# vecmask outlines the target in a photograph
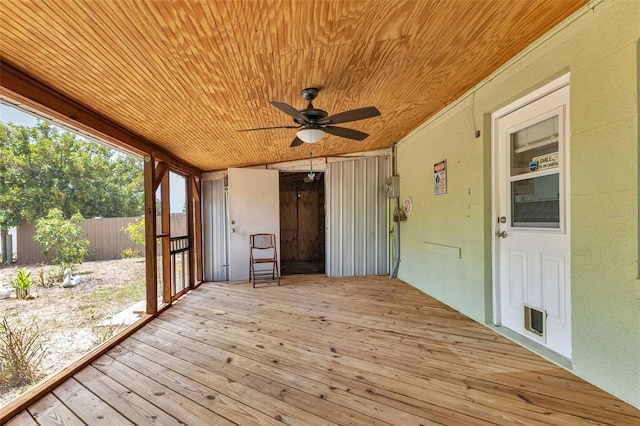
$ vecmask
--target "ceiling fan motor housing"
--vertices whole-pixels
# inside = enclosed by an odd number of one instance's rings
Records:
[[[304,109],[300,109],[300,114],[304,115],[307,118],[308,122],[306,123],[296,118],[293,119],[296,123],[301,124],[306,127],[318,127],[318,124],[323,124],[325,125],[329,123],[319,123],[319,121],[324,119],[328,117],[329,113],[320,109],[314,108],[311,102],[318,96],[318,92],[321,90],[316,87],[309,87],[300,91],[300,95],[307,101],[309,101],[309,105]]]
[[[302,97],[309,102],[307,108],[299,111],[309,121],[306,123],[301,120],[294,118],[294,122],[303,125],[306,127],[318,127],[319,122],[327,117],[329,115],[326,111],[314,108],[312,102],[317,96],[320,89],[312,87],[313,88],[306,88],[300,91]],[[329,124],[327,123],[321,123],[324,124]]]
[[[297,119],[294,119],[295,122],[299,124],[305,125],[308,127],[317,127],[317,126],[321,120],[325,119],[329,115],[326,111],[314,108],[310,103],[308,107],[299,112],[306,117],[309,123],[305,123]],[[311,126],[308,126],[310,122]],[[321,123],[324,124],[329,124],[327,123]]]

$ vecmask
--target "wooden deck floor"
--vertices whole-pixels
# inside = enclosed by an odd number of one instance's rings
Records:
[[[12,424],[127,424],[250,425],[257,424],[322,425],[331,424],[390,425],[579,424],[640,424],[640,412],[403,283],[383,277],[340,278],[312,277],[285,277],[280,288],[267,283],[254,290],[249,283],[206,283],[120,344],[14,418]]]

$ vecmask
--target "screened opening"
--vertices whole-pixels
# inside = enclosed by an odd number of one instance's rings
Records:
[[[29,336],[33,343],[21,353],[25,361],[12,366],[0,362],[0,407],[27,389],[51,376],[111,338],[142,317],[146,310],[144,190],[143,159],[119,149],[85,132],[78,131],[58,122],[0,102],[0,211],[0,252],[3,264],[0,268],[1,341],[6,343],[10,332]],[[21,270],[25,291],[17,292],[11,286]],[[33,374],[26,378],[19,375],[18,364],[29,368]],[[7,251],[7,239],[15,242]]]

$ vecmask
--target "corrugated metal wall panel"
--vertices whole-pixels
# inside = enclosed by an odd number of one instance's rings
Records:
[[[203,239],[203,263],[204,279],[207,281],[224,281],[228,279],[228,252],[226,208],[226,198],[224,188],[224,179],[209,181],[203,181],[202,190],[202,217]]]
[[[328,189],[327,204],[327,272],[328,276],[345,276],[389,273],[388,254],[387,210],[388,203],[384,189],[384,181],[388,173],[388,159],[384,157],[373,157],[333,163],[329,164],[327,180]]]

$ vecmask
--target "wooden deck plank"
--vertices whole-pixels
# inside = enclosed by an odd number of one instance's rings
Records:
[[[50,393],[44,397],[37,401],[28,408],[28,412],[37,420],[37,424],[54,426],[65,425],[72,426],[85,424],[66,406],[57,398]]]
[[[241,338],[227,334],[226,338],[219,336],[207,337],[208,342],[217,347],[236,355],[233,360],[240,359],[237,355],[243,355],[245,364],[254,371],[260,371],[263,366],[276,365],[282,369],[324,384],[319,390],[324,398],[330,400],[334,398],[349,399],[354,395],[374,401],[376,407],[385,406],[394,407],[435,422],[444,422],[458,419],[460,424],[473,425],[487,424],[487,422],[455,411],[455,403],[448,398],[446,409],[433,404],[435,399],[439,399],[438,395],[429,398],[415,399],[404,394],[406,383],[401,383],[402,393],[391,392],[363,381],[363,375],[368,373],[363,370],[342,366],[344,370],[351,368],[348,373],[343,372],[342,376],[334,372],[340,370],[341,363],[328,364],[332,367],[319,368],[325,365],[316,359],[304,358],[300,361],[287,346],[278,351],[263,345],[245,341]],[[420,388],[419,392],[421,396],[426,395],[427,389]],[[389,378],[381,376],[381,381],[388,382]],[[199,330],[198,333],[214,334]]]
[[[450,362],[452,354],[463,356],[470,354],[475,356],[482,355],[490,359],[494,357],[501,357],[501,370],[510,363],[518,366],[522,366],[522,358],[528,359],[532,363],[544,368],[548,365],[547,361],[526,351],[514,351],[512,344],[499,345],[494,342],[487,342],[478,339],[474,342],[463,345],[457,339],[451,343],[431,336],[431,332],[415,331],[409,327],[402,334],[396,333],[382,332],[364,323],[360,319],[355,319],[350,323],[343,323],[332,321],[325,316],[315,318],[308,315],[282,315],[272,312],[267,318],[270,335],[285,334],[298,330],[305,330],[311,333],[326,334],[326,328],[330,327],[341,336],[341,340],[346,340],[360,347],[364,345],[385,348],[395,351],[402,351],[419,356],[425,355],[428,351],[430,357],[439,355]],[[242,323],[243,313],[228,309],[223,316],[218,315],[212,320],[230,322],[235,324]],[[184,308],[194,314],[203,309],[206,305],[195,305]],[[264,319],[254,324],[258,327],[263,327]],[[227,302],[235,300],[227,298]],[[503,343],[509,342],[505,338]]]
[[[396,409],[384,404],[378,404],[372,407],[368,398],[363,398],[355,394],[347,395],[338,388],[333,388],[322,382],[316,381],[291,371],[280,368],[280,363],[274,363],[270,360],[262,360],[257,362],[250,358],[242,356],[236,352],[230,352],[219,348],[214,341],[208,341],[206,346],[201,346],[200,349],[209,356],[222,358],[234,365],[280,383],[291,383],[293,388],[334,404],[330,409],[334,414],[343,408],[367,415],[368,417],[362,419],[365,424],[379,424],[379,421],[391,423],[395,421],[405,424],[419,423],[423,418],[416,416],[411,413]],[[159,328],[154,335],[167,340],[175,338]],[[187,337],[195,335],[183,328],[181,335]],[[343,424],[344,418],[337,419]],[[201,333],[201,330],[194,333]]]
[[[31,416],[27,411],[23,411],[4,425],[9,426],[38,426],[38,424]],[[57,423],[60,424],[65,424],[63,423]]]
[[[337,327],[343,327],[343,331],[355,330],[353,325],[359,325],[371,332],[376,333],[376,342],[385,337],[402,341],[408,338],[430,339],[434,342],[438,341],[432,337],[430,332],[443,329],[444,324],[451,327],[452,323],[435,325],[424,325],[424,314],[416,308],[409,311],[413,316],[404,319],[404,324],[398,324],[398,319],[394,318],[393,322],[397,325],[406,327],[397,329],[392,332],[379,330],[375,326],[385,314],[392,310],[397,311],[402,305],[385,303],[380,310],[362,309],[358,312],[352,313],[348,312],[353,306],[352,300],[348,302],[340,301],[338,307],[332,302],[331,307],[334,311],[338,308],[338,315],[339,319],[346,322],[331,320],[325,302],[321,304],[312,302],[305,302],[304,310],[298,309],[294,306],[272,304],[272,298],[263,297],[251,299],[251,295],[241,292],[237,294],[227,292],[222,296],[217,296],[224,298],[228,306],[233,309],[234,304],[229,302],[238,301],[240,306],[260,310],[265,308],[267,301],[270,312],[284,312],[288,315],[298,312],[300,317],[307,319],[310,312],[321,312],[321,316],[311,319],[319,326],[331,324]],[[474,327],[473,332],[473,349],[477,351],[477,345],[485,344],[487,351],[496,351],[500,346],[496,342],[504,344],[507,350],[497,351],[501,355],[507,355],[512,352],[516,352],[517,356],[527,358],[534,362],[546,365],[546,361],[522,348],[515,347],[522,350],[514,351],[514,347],[508,340],[490,332],[486,335],[490,338],[486,344],[484,340],[478,338],[480,334]],[[447,337],[455,336],[456,339],[464,339],[466,336],[456,336],[455,332],[465,329],[459,326],[455,328],[448,328],[452,331],[446,334]],[[477,325],[467,318],[466,322],[473,327]],[[226,314],[234,314],[228,308]],[[197,310],[199,301],[193,307]]]
[[[515,397],[526,400],[530,400],[520,389],[540,381],[545,386],[541,388],[536,388],[535,392],[552,394],[546,399],[550,403],[566,395],[566,400],[573,404],[564,404],[568,409],[579,399],[584,397],[584,408],[589,412],[593,407],[596,411],[602,409],[616,412],[625,412],[629,407],[610,395],[598,389],[560,368],[556,367],[540,358],[539,362],[546,364],[548,368],[541,368],[533,369],[524,362],[520,370],[528,377],[521,379],[517,373],[510,377],[506,372],[494,373],[495,377],[499,376],[499,380],[515,380],[510,384],[519,391],[513,393]],[[274,307],[270,302],[272,296],[270,292],[263,292],[255,297],[251,292],[243,291],[242,284],[225,284],[215,297],[221,299],[220,306],[227,310],[237,307],[233,298],[233,294],[239,294],[246,302],[240,306],[246,307],[248,304],[252,309],[268,307],[269,312],[278,311],[278,306]],[[514,352],[529,352],[499,336],[492,331],[470,321],[470,327],[463,327],[473,333],[477,329],[481,329],[479,335],[491,335],[493,340],[497,336],[513,348]],[[315,313],[310,307],[315,303],[311,302],[300,303],[292,295],[293,291],[277,298],[278,305],[295,305],[304,309],[308,312]],[[345,279],[331,281],[331,288],[327,295],[323,291],[320,299],[311,299],[323,301],[337,295],[336,300],[340,300],[342,292],[339,288],[344,285]],[[352,289],[352,293],[360,294],[362,288],[371,284],[371,282],[380,281],[380,277],[368,277],[368,280],[360,280],[357,289]],[[304,290],[298,295],[304,300],[309,300],[307,290],[301,282],[297,280],[295,291]],[[291,312],[297,310],[284,307],[282,311],[288,314],[291,322],[295,323],[296,318],[290,316]],[[488,383],[489,386],[479,387],[480,390],[489,390],[501,384]],[[549,389],[546,383],[552,379],[553,386]],[[258,311],[262,315],[255,315],[263,320],[265,316],[262,312]],[[257,328],[263,327],[263,323],[255,322]],[[404,324],[393,323],[401,330]],[[479,363],[486,362],[486,358],[480,358]],[[205,297],[202,301],[210,303],[209,299]],[[637,410],[632,409],[633,414],[637,417]],[[500,365],[503,361],[499,359],[495,361]],[[481,376],[480,380],[485,381],[487,377]],[[409,287],[409,292],[417,291]],[[452,312],[456,312],[449,308],[443,307]],[[436,322],[432,321],[426,324],[433,324]],[[456,337],[456,332],[450,334]],[[418,297],[425,296],[418,293]],[[365,317],[368,310],[364,310]],[[440,322],[440,326],[447,325]],[[384,281],[383,288],[387,287]],[[439,309],[436,314],[441,314]],[[337,333],[342,338],[343,334]],[[575,412],[579,410],[569,410]],[[432,325],[428,326],[433,329]]]
[[[486,380],[485,373],[505,374],[511,371],[521,371],[525,364],[521,361],[519,369],[517,363],[510,363],[516,367],[510,369],[506,368],[504,360],[484,356],[482,351],[471,359],[471,363],[480,359],[482,363],[488,363],[493,359],[494,368],[487,372],[478,371],[476,366],[470,368],[470,363],[463,359],[458,355],[451,353],[446,357],[433,357],[433,351],[423,351],[422,353],[414,352],[415,356],[408,356],[409,368],[413,368],[416,361],[425,363],[422,368],[434,367],[436,371],[429,370],[429,378],[441,371],[451,370],[451,364],[458,364],[456,372],[467,375],[463,379],[467,386],[476,379]],[[535,395],[525,396],[522,392],[528,389],[534,392],[551,392],[558,393],[571,386],[575,389],[575,377],[567,373],[560,373],[563,377],[559,378],[555,375],[545,376],[545,372],[559,370],[555,368],[549,368],[550,364],[539,357],[538,363],[529,364],[526,368],[534,372],[524,386],[521,380],[517,380],[513,385],[516,391],[512,393],[516,399],[522,401],[522,398],[535,398]],[[284,337],[288,335],[295,338],[296,342],[300,342],[304,335],[296,331],[298,325],[290,325],[304,320],[294,316],[282,334],[275,332],[263,321],[258,324],[252,324],[248,331],[243,332],[248,336],[254,336],[255,330],[259,328],[265,334]],[[222,332],[229,332],[238,327],[242,323],[238,321],[226,322],[225,315],[216,315],[215,320],[203,320],[211,321],[208,326],[222,328]],[[375,349],[376,354],[367,356],[367,351],[357,353],[348,345],[344,345],[340,352],[349,352],[353,355],[362,357],[366,359],[375,357],[384,352],[383,345],[368,346],[368,349]],[[599,405],[604,408],[608,405],[615,406],[615,400],[608,395],[583,382],[578,382],[594,392],[597,398],[601,397],[602,401]],[[310,334],[316,342],[324,341],[326,347],[338,346],[330,338],[323,340],[323,334]],[[174,315],[198,312],[196,308],[189,306]],[[594,402],[594,397],[587,395],[584,402],[591,406]],[[386,354],[393,358],[400,358],[397,349]],[[581,396],[571,395],[571,402],[579,402]],[[338,334],[342,342],[348,333],[343,333],[341,329]],[[548,389],[550,385],[557,388]],[[324,336],[332,335],[326,332]],[[493,384],[498,386],[503,382]],[[400,366],[396,361],[395,366]],[[268,322],[271,326],[273,321]],[[544,386],[540,390],[539,386]]]
[[[242,368],[236,365],[238,361],[230,353],[222,354],[208,345],[175,335],[169,335],[156,329],[149,329],[149,333],[142,331],[135,334],[135,338],[161,350],[174,354],[180,353],[180,356],[187,356],[190,362],[199,367],[218,372],[233,381],[252,388],[272,397],[283,400],[289,404],[305,410],[329,422],[338,424],[371,425],[381,424],[381,422],[360,412],[347,410],[322,398],[322,394],[317,390],[302,390],[298,387],[303,378],[295,377],[284,378],[274,375],[267,377]],[[190,342],[188,348],[181,345]]]
[[[152,378],[142,375],[117,361],[106,354],[91,365],[106,375],[125,386],[151,403],[159,407],[166,407],[174,417],[183,423],[195,425],[200,424],[210,424],[230,425],[235,424],[209,409],[160,384]]]
[[[513,353],[513,358],[522,355],[524,360],[530,360],[535,356],[536,362],[531,363],[541,366],[537,370],[544,380],[547,376],[551,376],[549,380],[562,388],[570,387],[575,391],[577,387],[587,393],[615,401],[616,399],[602,392],[571,374],[562,369],[554,368],[548,369],[543,367],[550,365],[549,363],[536,355],[498,335],[494,332],[484,327],[469,320],[469,327],[463,327],[464,330],[469,329],[471,334],[477,329],[490,333],[493,339],[498,338],[504,346],[510,347],[509,351]],[[234,309],[236,302],[242,306],[246,306],[242,303],[246,303],[254,307],[253,303],[263,304],[262,311],[264,309],[265,304],[270,298],[262,296],[259,298],[254,298],[253,302],[249,301],[241,302],[233,299],[230,293],[236,290],[238,285],[233,285],[232,291],[224,288],[225,294],[217,296],[224,298],[225,304],[229,309]],[[482,363],[476,365],[474,368],[490,368],[496,370],[493,372],[504,372],[505,361],[501,356],[497,362],[491,363],[487,357],[482,357]],[[394,320],[394,325],[406,335],[406,331],[416,327],[411,324],[407,324],[399,323]],[[304,318],[295,317],[295,315],[291,316],[289,311],[286,318],[289,320],[289,324],[304,323]],[[428,337],[433,329],[433,327],[423,328],[412,333]],[[321,323],[334,325],[337,322],[324,314]],[[448,330],[451,336],[456,336],[455,332],[459,332],[461,328],[441,328],[438,330]],[[272,317],[277,310],[269,306],[269,315],[259,315],[259,318]],[[451,362],[462,361],[462,358],[456,357],[445,359],[447,363]],[[367,328],[367,326],[360,323],[354,323],[364,329],[375,329],[375,326]],[[516,364],[515,371],[520,371],[520,366],[524,363]],[[290,294],[279,300],[291,300]],[[384,333],[389,334],[396,333],[396,330],[391,331],[385,330]],[[292,325],[286,328],[287,331],[292,330],[294,326]],[[348,335],[339,333],[341,337],[348,338]],[[466,361],[461,363],[463,367],[469,364]],[[240,288],[240,294],[244,294],[250,298],[250,294],[242,293]],[[478,354],[474,351],[474,358],[478,358]],[[352,325],[349,326],[353,329],[358,327]],[[261,322],[255,322],[257,327]],[[306,302],[305,307],[311,303]],[[368,316],[364,312],[362,316]],[[342,320],[346,316],[340,316]],[[488,340],[486,344],[491,344]],[[527,368],[532,369],[531,365]]]
[[[195,366],[189,362],[133,339],[124,342],[119,352],[112,354],[118,361],[143,374],[154,377],[163,384],[177,391],[181,388],[199,391],[206,399],[221,398],[228,398],[250,402],[254,413],[264,413],[264,415],[256,414],[258,418],[268,424],[280,424],[284,422],[288,424],[320,424],[323,419],[311,415],[309,412],[296,408],[236,382],[231,381],[215,372]],[[261,424],[256,422],[247,424]],[[212,390],[219,393],[215,394]]]
[[[254,353],[248,357],[260,356],[261,351],[277,356],[278,366],[282,367],[285,360],[297,361],[293,353],[298,352],[304,361],[309,359],[310,353],[318,354],[326,359],[313,359],[312,365],[322,365],[333,360],[346,369],[353,369],[348,375],[358,378],[370,393],[378,392],[377,384],[386,384],[395,377],[402,377],[405,382],[398,383],[396,388],[400,393],[398,397],[408,396],[409,388],[414,387],[413,396],[429,404],[440,404],[451,412],[468,413],[484,421],[502,423],[511,422],[513,415],[522,416],[539,421],[547,421],[552,418],[556,421],[564,424],[583,423],[573,415],[581,413],[579,406],[573,414],[568,416],[560,412],[549,415],[545,407],[539,407],[530,404],[530,400],[538,400],[534,395],[530,395],[528,400],[520,390],[520,396],[508,394],[512,398],[505,398],[504,394],[492,397],[488,394],[476,391],[469,386],[469,382],[473,382],[473,378],[466,378],[455,384],[431,376],[425,377],[417,373],[398,368],[381,377],[372,378],[371,371],[389,370],[385,366],[377,363],[385,364],[388,360],[379,354],[375,355],[377,360],[358,360],[359,353],[355,351],[351,357],[346,357],[337,350],[333,353],[327,345],[322,356],[322,350],[318,351],[309,346],[296,349],[297,343],[280,339],[280,342],[268,339],[256,340],[256,333],[247,333],[243,336],[241,332],[227,325],[224,332],[217,335],[211,332],[215,327],[199,322],[206,327],[194,330],[192,334],[206,340],[210,344],[218,346],[220,341],[224,341],[224,336],[230,334],[234,335],[232,352],[238,353],[241,344]],[[189,324],[198,324],[198,321],[185,319],[183,324],[179,318],[175,317],[168,321],[157,321],[156,325],[189,335],[185,327]],[[262,365],[269,365],[269,360],[264,360],[246,368],[259,372]],[[483,403],[475,406],[468,401],[470,397],[475,399],[477,393],[481,396]],[[351,393],[357,390],[359,386],[350,386]],[[300,340],[302,336],[296,336],[296,341]],[[411,379],[415,384],[406,382]],[[227,351],[220,356],[227,356]]]
[[[115,410],[84,387],[74,379],[70,378],[65,381],[52,392],[62,402],[86,424],[105,424],[120,425],[124,426],[133,424]]]
[[[249,283],[205,283],[107,353],[16,417],[32,424],[68,424],[120,422],[165,424],[308,425],[396,425],[462,425],[513,424],[582,425],[586,424],[623,425],[640,424],[640,411],[543,359],[402,282],[384,277],[333,278],[308,276],[283,278],[281,287],[263,286],[254,290]]]
[[[159,407],[150,403],[124,386],[104,374],[92,366],[88,366],[75,375],[74,378],[85,387],[108,404],[115,408],[125,417],[134,424],[144,424],[153,423],[159,425],[179,425],[180,423],[176,418],[169,415]]]

